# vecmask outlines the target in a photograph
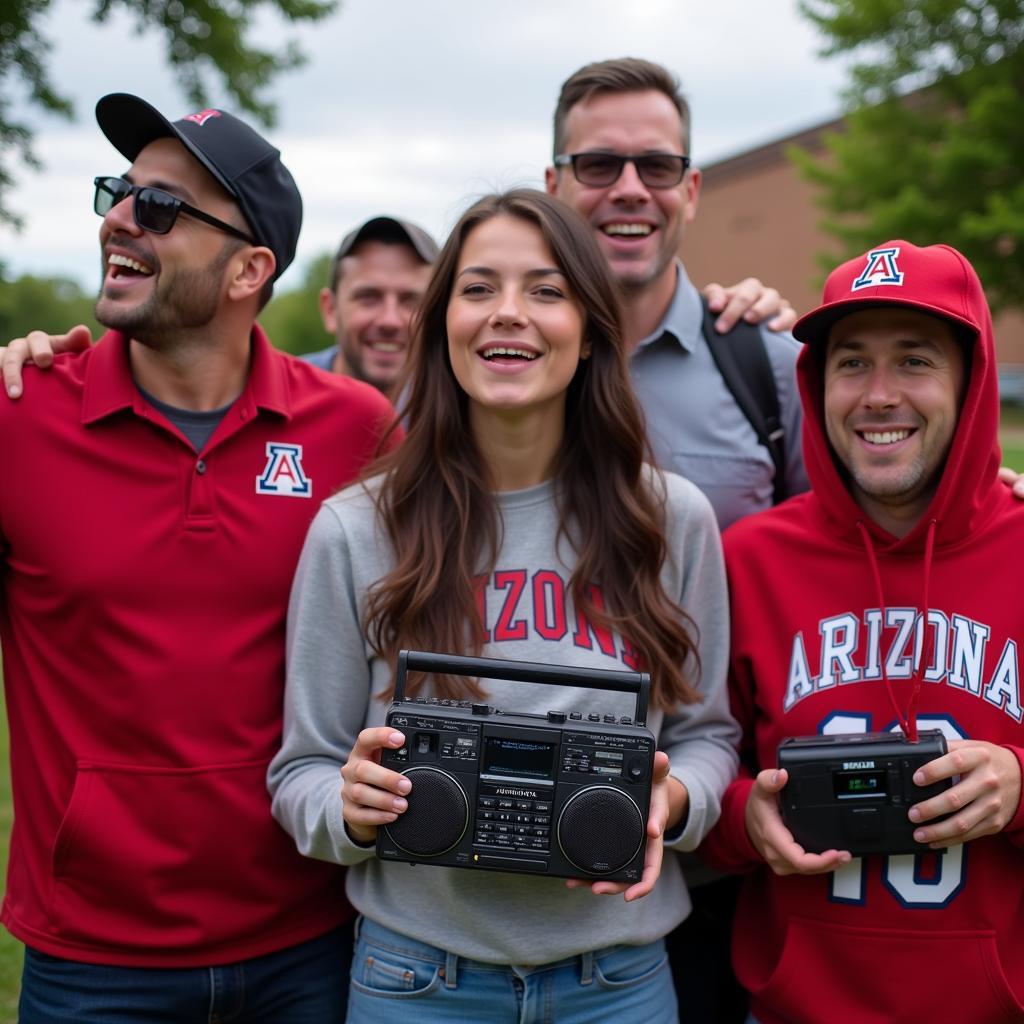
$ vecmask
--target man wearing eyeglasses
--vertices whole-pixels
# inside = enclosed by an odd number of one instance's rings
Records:
[[[621,287],[633,381],[646,414],[649,437],[659,462],[697,483],[711,500],[722,527],[771,505],[775,497],[803,492],[808,486],[801,455],[801,408],[795,384],[795,364],[799,346],[791,337],[771,330],[790,326],[793,312],[785,309],[760,330],[770,369],[766,369],[778,398],[782,445],[778,458],[785,478],[779,480],[772,452],[763,445],[718,368],[711,347],[717,339],[704,337],[702,303],[679,258],[686,227],[697,212],[700,177],[690,158],[690,111],[676,78],[662,66],[629,57],[587,65],[565,80],[554,115],[554,160],[546,175],[547,190],[573,207],[588,222]],[[683,1022],[743,1021],[746,1000],[730,973],[728,939],[735,885],[731,880],[711,882],[709,872],[690,861],[686,871],[695,908],[679,907],[680,917],[690,916],[668,941]]]
[[[94,179],[103,269],[96,317],[109,329],[96,345],[38,375],[21,401],[0,407],[0,637],[9,720],[15,817],[2,921],[26,946],[19,1020],[31,1024],[92,1020],[178,1024],[215,1020],[309,1024],[343,1021],[352,918],[338,868],[303,858],[272,819],[264,772],[280,740],[287,600],[299,549],[318,501],[355,477],[373,456],[393,410],[380,392],[344,376],[330,377],[273,349],[254,319],[294,255],[303,211],[298,190],[274,147],[224,110],[206,110],[172,123],[139,98],[115,93],[97,103],[99,126],[131,166],[122,174]]]
[[[573,207],[589,223],[622,289],[626,332],[634,381],[646,414],[649,434],[659,462],[698,483],[712,501],[722,527],[750,513],[771,506],[776,483],[774,462],[723,379],[703,334],[701,298],[687,277],[679,257],[686,226],[696,216],[701,172],[690,163],[690,109],[675,77],[662,66],[643,60],[627,58],[586,65],[564,82],[554,116],[554,161],[546,173],[547,190]],[[790,325],[794,318],[787,304],[761,331],[779,400],[784,456],[784,494],[798,493],[808,487],[800,450],[801,413],[793,369],[799,346],[790,336],[772,332]],[[754,323],[779,300],[774,292],[758,302],[746,319]]]

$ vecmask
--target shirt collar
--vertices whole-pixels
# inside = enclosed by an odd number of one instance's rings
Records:
[[[144,416],[145,402],[134,381],[129,363],[129,339],[122,332],[108,331],[99,340],[93,350],[84,385],[82,404],[82,424],[89,424],[127,409]],[[284,358],[279,358],[260,326],[254,323],[251,336],[251,366],[245,387],[232,408],[245,418],[254,414],[258,408],[291,418],[291,399]]]
[[[676,286],[670,305],[664,317],[655,330],[638,344],[637,349],[644,348],[668,334],[687,352],[693,353],[701,334],[703,317],[700,295],[692,285],[681,261],[676,259]]]

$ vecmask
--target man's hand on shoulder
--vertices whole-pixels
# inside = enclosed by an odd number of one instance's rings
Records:
[[[0,366],[6,394],[13,399],[20,397],[23,388],[22,369],[26,363],[31,363],[43,369],[51,368],[55,354],[84,351],[92,342],[91,330],[85,325],[79,324],[63,335],[50,335],[43,331],[31,331],[24,337],[14,339],[5,347],[0,347]]]
[[[1019,499],[1024,500],[1024,474],[1021,474],[1009,467],[1000,467],[999,474],[999,478],[1011,488],[1014,496]]]
[[[731,286],[722,286],[714,282],[706,286],[704,292],[710,311],[719,314],[715,327],[722,333],[726,333],[742,319],[749,323],[756,324],[767,321],[766,326],[772,331],[785,331],[790,329],[797,320],[797,314],[788,301],[782,297],[776,289],[767,287],[759,280],[751,277]]]

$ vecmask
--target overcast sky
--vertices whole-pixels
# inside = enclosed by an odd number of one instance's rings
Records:
[[[693,158],[700,166],[837,115],[845,67],[817,56],[822,42],[790,0],[516,0],[343,0],[339,12],[317,27],[298,29],[267,20],[258,30],[261,43],[295,38],[310,58],[304,69],[279,76],[273,89],[280,122],[265,134],[279,147],[304,196],[306,216],[296,262],[283,279],[283,287],[297,286],[305,263],[335,246],[345,231],[370,215],[385,212],[412,218],[441,239],[470,199],[483,192],[518,185],[539,185],[549,156],[551,115],[561,82],[584,62],[628,55],[658,60],[678,75],[694,109]],[[20,236],[0,226],[0,256],[13,272],[71,276],[90,292],[98,285],[98,218],[90,211],[94,175],[124,172],[126,162],[102,137],[91,114],[97,98],[110,91],[135,92],[175,119],[191,110],[164,64],[158,38],[134,35],[132,19],[121,17],[101,28],[91,25],[79,0],[55,0],[43,28],[55,44],[50,63],[56,87],[76,100],[77,122],[33,115],[43,172],[18,167],[19,184],[7,200],[28,222]]]

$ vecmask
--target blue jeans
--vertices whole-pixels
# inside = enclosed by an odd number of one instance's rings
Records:
[[[539,966],[505,966],[465,959],[410,938],[364,918],[358,923],[347,1024],[380,1024],[399,1020],[435,1024],[590,1024],[611,1021],[642,1021],[646,1024],[675,1024],[677,1018],[676,1000],[663,940],[642,946],[614,946]]]
[[[267,955],[232,964],[195,968],[139,968],[89,964],[60,958],[26,947],[19,1012],[19,1024],[69,1024],[88,1021],[97,1024],[320,1024],[343,1024],[352,949],[352,926],[346,925],[313,940]]]

